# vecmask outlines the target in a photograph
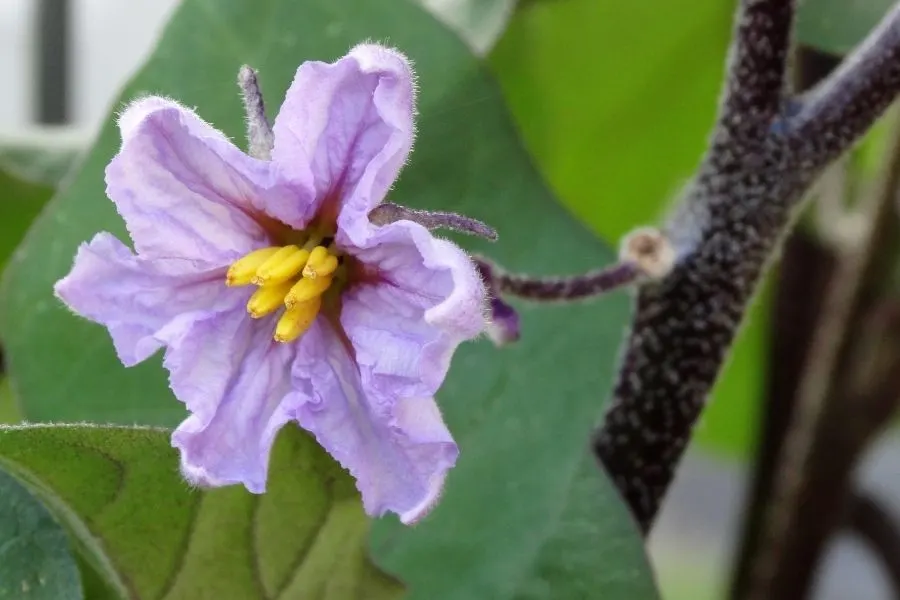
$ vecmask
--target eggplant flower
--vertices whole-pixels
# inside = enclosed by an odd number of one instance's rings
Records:
[[[433,235],[423,224],[403,218],[375,225],[368,215],[383,202],[411,151],[414,134],[414,78],[405,56],[386,48],[366,43],[335,63],[307,62],[300,66],[271,129],[263,114],[261,99],[245,98],[251,122],[254,109],[264,116],[249,128],[258,151],[248,156],[192,111],[167,98],[147,97],[130,104],[119,117],[123,145],[106,170],[107,193],[125,222],[135,251],[107,232],[80,246],[71,272],[55,285],[56,295],[76,313],[107,327],[118,355],[126,366],[136,365],[164,347],[171,388],[191,413],[172,435],[185,478],[199,486],[242,484],[253,493],[265,492],[270,447],[280,427],[293,420],[308,432],[355,477],[368,515],[396,512],[404,523],[414,522],[432,508],[459,453],[434,400],[458,345],[485,330],[485,289],[472,260],[458,247]]]

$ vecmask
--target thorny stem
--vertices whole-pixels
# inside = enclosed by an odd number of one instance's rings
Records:
[[[797,115],[783,113],[782,107],[792,105],[783,92],[794,3],[789,0],[741,0],[739,8],[723,100],[710,148],[695,178],[664,232],[675,246],[679,260],[671,273],[659,282],[643,285],[638,294],[634,319],[607,414],[594,437],[594,452],[616,483],[644,533],[649,530],[695,424],[761,276],[788,227],[803,196],[825,166],[852,146],[900,91],[900,61],[893,60],[900,31],[900,13],[896,9],[837,73],[808,98]]]
[[[594,437],[594,452],[618,486],[643,532],[648,533],[681,456],[766,261],[790,218],[790,211],[814,176],[800,177],[790,169],[784,142],[770,132],[781,105],[793,4],[788,0],[742,0],[738,11],[724,95],[711,145],[693,184],[688,189],[666,230],[683,257],[668,277],[639,291],[631,330],[606,417]]]
[[[828,539],[839,524],[847,498],[849,481],[859,457],[892,414],[900,395],[896,392],[900,379],[896,374],[895,348],[887,348],[895,316],[885,312],[869,315],[878,288],[884,280],[888,258],[893,256],[897,227],[896,203],[900,177],[900,123],[895,122],[881,177],[868,213],[867,234],[860,247],[850,252],[838,266],[811,347],[811,354],[799,389],[797,407],[786,434],[767,514],[763,523],[760,546],[745,598],[772,599],[804,598]]]
[[[855,535],[868,545],[871,550],[883,565],[891,583],[894,598],[900,598],[900,529],[895,519],[876,497],[870,494],[857,492],[852,495],[845,524],[846,531]]]
[[[509,295],[532,301],[575,301],[604,294],[610,291],[634,283],[642,274],[635,264],[626,262],[618,263],[607,267],[582,274],[565,277],[537,277],[526,274],[507,273],[499,267],[478,256],[476,260],[485,280],[491,283],[490,287],[501,295]]]
[[[780,115],[785,102],[784,93],[789,45],[794,9],[794,0],[740,0],[729,57],[728,71],[717,123],[708,159],[723,158],[718,155],[732,153],[736,144],[742,146],[762,143],[769,137],[773,123]]]
[[[873,122],[894,100],[900,87],[900,4],[897,4],[859,47],[843,61],[840,67],[820,85],[801,97],[802,110],[794,117],[790,132],[791,144],[804,168],[820,166],[837,158],[847,149],[844,140],[859,138],[870,128]]]
[[[415,222],[429,229],[445,229],[479,237],[491,241],[496,241],[498,237],[496,230],[479,220],[452,212],[418,210],[388,202],[384,202],[372,210],[369,214],[369,219],[373,224],[382,225],[395,222],[399,220],[407,220]]]
[[[511,274],[483,257],[476,257],[476,262],[489,291],[496,300],[508,295],[539,302],[575,301],[598,296],[619,288],[644,281],[662,278],[670,272],[677,258],[670,240],[657,229],[650,227],[639,227],[624,237],[620,249],[620,261],[612,265],[582,274],[564,277],[542,277],[525,274]]]

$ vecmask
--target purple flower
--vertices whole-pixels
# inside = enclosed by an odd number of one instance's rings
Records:
[[[409,219],[373,226],[367,214],[382,202],[410,153],[414,135],[414,82],[409,64],[400,53],[375,45],[359,45],[336,63],[308,62],[300,67],[275,122],[271,160],[252,159],[189,109],[165,98],[149,97],[131,103],[118,120],[124,142],[106,171],[107,192],[127,225],[135,252],[107,232],[80,246],[71,272],[55,285],[56,294],[78,314],[107,326],[120,359],[127,367],[139,363],[163,347],[172,390],[192,414],[173,432],[172,444],[180,450],[183,474],[194,484],[213,486],[242,483],[254,494],[265,491],[268,458],[275,434],[291,420],[310,432],[356,479],[368,514],[397,513],[407,524],[423,516],[434,504],[459,453],[433,398],[447,373],[454,350],[463,341],[477,336],[485,327],[485,291],[473,263],[462,250]]]

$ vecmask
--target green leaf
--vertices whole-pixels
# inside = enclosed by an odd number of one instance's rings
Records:
[[[723,72],[733,13],[733,4],[716,0],[654,0],[626,3],[616,0],[567,0],[523,3],[489,58],[526,142],[564,203],[602,235],[614,240],[637,225],[658,219],[660,213],[697,166],[713,121]]]
[[[35,218],[52,195],[55,190],[51,187],[43,184],[29,182],[5,170],[0,165],[0,273],[16,247]]]
[[[517,600],[531,600],[565,598],[578,599],[598,597],[609,598],[657,598],[652,578],[637,569],[643,565],[640,549],[627,538],[621,535],[621,522],[631,519],[626,510],[617,500],[617,492],[610,487],[602,485],[596,476],[597,465],[594,456],[585,456],[581,464],[573,474],[564,511],[558,515],[551,536],[543,544],[535,561],[536,567],[519,585],[514,596]],[[585,517],[593,514],[599,507],[610,512],[602,519]],[[624,566],[632,564],[635,570],[629,573]],[[584,574],[600,570],[596,576],[588,577]],[[635,577],[640,577],[640,585],[635,584]]]
[[[797,18],[796,35],[799,42],[842,57],[851,50],[880,22],[882,18],[895,4],[895,0],[805,0],[800,2]]]
[[[36,216],[53,194],[62,179],[77,159],[78,149],[83,146],[82,136],[70,134],[38,134],[21,138],[4,138],[0,144],[0,271]]]
[[[615,0],[524,1],[489,58],[524,138],[542,171],[567,207],[607,240],[616,240],[636,226],[659,222],[699,162],[714,118],[735,4],[718,0],[649,0],[627,3]],[[733,455],[746,455],[752,449],[753,429],[765,364],[766,304],[757,303],[714,393],[696,437],[702,443]]]
[[[67,600],[80,600],[83,596],[81,583],[76,562],[71,553],[67,536],[63,528],[56,522],[47,509],[10,475],[0,469],[0,599]]]
[[[176,470],[177,456],[169,443],[169,432],[157,429],[53,425],[0,428],[0,461],[33,488],[66,524],[92,569],[104,577],[108,586],[124,598],[156,598],[168,600],[243,599],[369,598],[383,600],[401,597],[402,587],[370,563],[364,543],[369,526],[351,477],[324,452],[312,438],[293,426],[280,433],[273,450],[267,494],[256,496],[236,485],[203,493],[189,488]]]
[[[10,384],[9,379],[0,374],[0,424],[12,424],[21,421],[21,414]]]
[[[500,352],[485,342],[464,346],[438,399],[463,454],[449,478],[441,504],[430,518],[411,529],[387,519],[376,524],[376,557],[410,584],[413,598],[580,598],[584,588],[610,599],[640,600],[657,598],[638,534],[608,480],[585,459],[589,431],[602,414],[627,313],[625,294],[562,309],[523,307],[524,342]],[[300,3],[289,0],[206,2],[187,0],[180,4],[154,55],[122,94],[123,102],[146,89],[180,99],[233,138],[242,138],[244,123],[233,82],[237,67],[245,62],[259,69],[269,106],[275,108],[303,59],[332,60],[360,39],[386,39],[416,61],[419,93],[418,146],[391,197],[392,202],[464,212],[498,226],[502,241],[494,246],[476,243],[468,247],[490,254],[511,268],[542,273],[575,272],[612,259],[612,252],[562,210],[534,171],[510,121],[494,80],[461,41],[415,4],[398,0],[323,0]],[[171,395],[158,359],[128,370],[117,364],[107,334],[99,327],[75,318],[52,300],[52,283],[67,272],[77,244],[104,228],[124,237],[125,231],[111,204],[104,199],[103,168],[120,145],[111,119],[72,182],[35,226],[22,250],[23,261],[7,274],[0,324],[23,409],[29,420],[102,420],[172,425],[183,417],[182,407]],[[72,402],[71,389],[79,389],[78,402]],[[47,364],[53,364],[54,377],[47,377]]]

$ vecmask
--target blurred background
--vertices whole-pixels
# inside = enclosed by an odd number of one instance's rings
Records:
[[[0,68],[4,74],[5,91],[0,100],[0,130],[5,135],[27,134],[41,123],[62,123],[87,136],[96,129],[109,110],[109,104],[124,82],[149,51],[177,0],[137,0],[126,2],[111,0],[5,0],[0,6]]]
[[[565,205],[612,246],[628,228],[658,220],[697,162],[713,117],[734,5],[723,0],[647,0],[630,4],[615,0],[530,0],[513,12],[508,28],[486,56],[500,82],[516,122],[538,166]],[[112,100],[149,51],[178,0],[5,0],[0,3],[0,69],[4,81],[0,102],[0,146],[39,140],[73,148],[85,147],[110,113]],[[767,313],[771,292],[762,293],[671,493],[651,540],[651,551],[666,600],[722,598],[737,536],[757,421],[757,407],[764,390],[772,335]],[[818,586],[818,599],[841,600],[853,596],[874,600],[890,598],[884,575],[855,540],[842,537],[830,550]],[[889,434],[867,459],[859,477],[900,509],[900,440]],[[428,6],[440,15],[446,0],[429,0]]]

